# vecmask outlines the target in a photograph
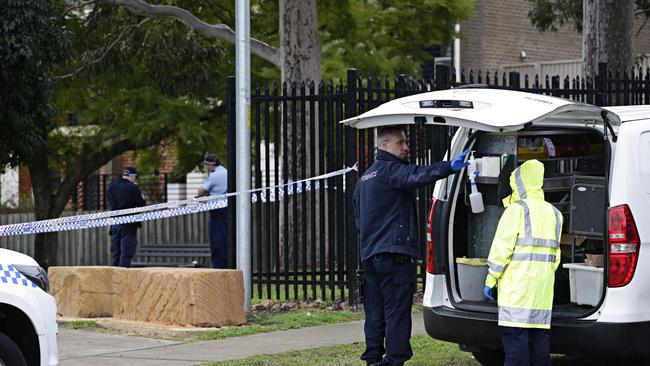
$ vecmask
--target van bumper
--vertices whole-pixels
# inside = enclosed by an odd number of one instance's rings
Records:
[[[595,321],[559,320],[551,322],[551,353],[575,355],[580,354],[598,354],[630,356],[650,355],[650,349],[647,343],[647,335],[650,331],[650,322],[622,323],[606,323]],[[427,333],[433,338],[462,345],[469,350],[481,348],[502,349],[496,314],[472,312],[440,306],[438,307],[424,307],[424,323]]]

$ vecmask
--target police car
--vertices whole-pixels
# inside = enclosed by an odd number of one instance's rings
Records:
[[[38,265],[34,259],[21,253],[5,249],[0,249],[0,365],[59,365],[58,355],[56,313],[56,300],[48,293],[49,287],[47,272]]]
[[[538,158],[545,166],[544,195],[564,216],[561,245],[561,264],[556,272],[551,330],[551,353],[633,358],[635,364],[650,364],[650,349],[646,340],[650,330],[650,203],[650,106],[625,106],[604,108],[564,99],[515,91],[480,88],[459,88],[419,94],[390,101],[357,117],[341,122],[355,128],[370,128],[393,124],[453,126],[456,130],[448,156],[455,156],[466,148],[474,151],[474,158],[481,158],[485,169],[475,179],[484,204],[481,210],[474,210],[470,195],[474,193],[469,175],[464,172],[436,182],[427,227],[427,257],[425,293],[423,299],[425,328],[433,338],[458,343],[484,365],[503,365],[503,353],[497,323],[497,305],[482,298],[481,291],[487,270],[472,275],[481,268],[468,268],[467,259],[487,258],[499,218],[504,209],[499,202],[511,192],[508,179],[512,171],[526,160]]]

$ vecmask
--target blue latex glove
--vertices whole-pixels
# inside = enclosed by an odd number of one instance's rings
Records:
[[[470,149],[467,149],[463,151],[451,161],[451,167],[454,171],[458,171],[465,167],[469,165],[469,162],[463,162],[464,158],[468,154],[469,150]]]
[[[493,302],[496,300],[490,295],[492,288],[488,287],[490,286],[485,285],[483,289],[483,295],[485,299],[489,301]]]

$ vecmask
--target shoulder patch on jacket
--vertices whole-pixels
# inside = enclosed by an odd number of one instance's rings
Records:
[[[377,176],[377,172],[375,169],[375,171],[365,174],[360,178],[360,181],[366,181],[376,177]]]

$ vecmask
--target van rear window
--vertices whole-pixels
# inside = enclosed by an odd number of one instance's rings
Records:
[[[426,100],[424,101],[420,101],[419,104],[420,108],[438,108],[461,109],[466,108],[468,109],[472,109],[474,104],[470,101],[452,100]]]

